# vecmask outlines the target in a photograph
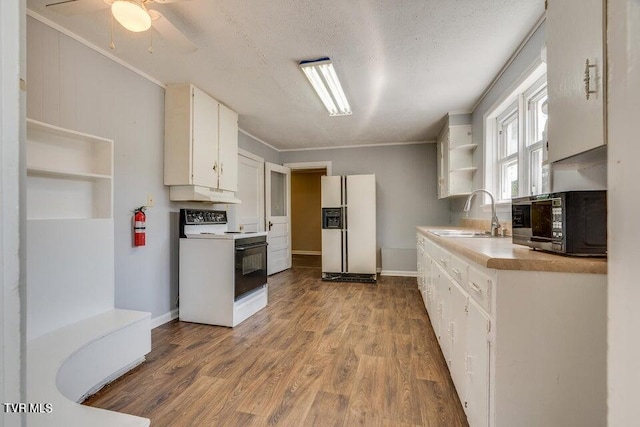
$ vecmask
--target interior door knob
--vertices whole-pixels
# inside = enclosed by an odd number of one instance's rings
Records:
[[[268,227],[269,231],[271,231],[273,224],[270,220],[268,223]]]

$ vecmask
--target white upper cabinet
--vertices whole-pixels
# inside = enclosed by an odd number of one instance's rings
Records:
[[[238,183],[238,114],[220,103],[219,110],[219,139],[220,143],[219,148],[219,183],[218,188],[222,190],[237,191]]]
[[[199,89],[191,86],[191,106],[192,126],[191,131],[192,135],[192,145],[186,141],[185,145],[191,148],[191,158],[192,164],[191,177],[187,176],[188,181],[183,181],[182,184],[186,183],[213,188],[218,188],[218,175],[219,127],[218,112],[219,106],[218,102]]]
[[[472,191],[473,178],[477,168],[473,166],[473,153],[477,145],[472,143],[472,127],[470,123],[471,115],[449,115],[444,125],[438,136],[437,143],[438,198],[467,195]]]
[[[172,84],[167,86],[165,94],[165,165],[164,184],[170,186],[191,186],[204,187],[214,190],[237,191],[238,175],[238,115],[195,86],[188,84]],[[172,200],[185,200],[182,196],[176,198],[172,196]]]
[[[553,162],[605,145],[606,69],[604,50],[604,0],[549,0],[547,14],[547,68],[549,111],[548,138],[549,142],[549,161]]]

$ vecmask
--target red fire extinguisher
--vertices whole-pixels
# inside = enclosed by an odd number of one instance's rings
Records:
[[[146,223],[145,207],[140,207],[134,211],[134,246],[145,246],[146,236],[145,228],[146,228],[145,221]]]

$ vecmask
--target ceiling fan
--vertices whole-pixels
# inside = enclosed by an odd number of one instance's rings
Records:
[[[67,16],[82,14],[110,8],[111,16],[126,29],[132,32],[143,32],[149,30],[152,26],[163,38],[183,51],[190,52],[198,50],[189,39],[173,24],[157,10],[147,7],[155,3],[160,4],[171,3],[190,0],[57,0],[46,5],[47,8],[60,14]],[[110,47],[114,47],[112,39]]]

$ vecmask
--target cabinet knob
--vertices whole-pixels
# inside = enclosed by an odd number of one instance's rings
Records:
[[[212,169],[213,171],[217,171],[217,162],[214,162],[213,168]]]
[[[220,174],[221,174],[225,173],[223,171],[223,162],[221,162],[220,165]]]

